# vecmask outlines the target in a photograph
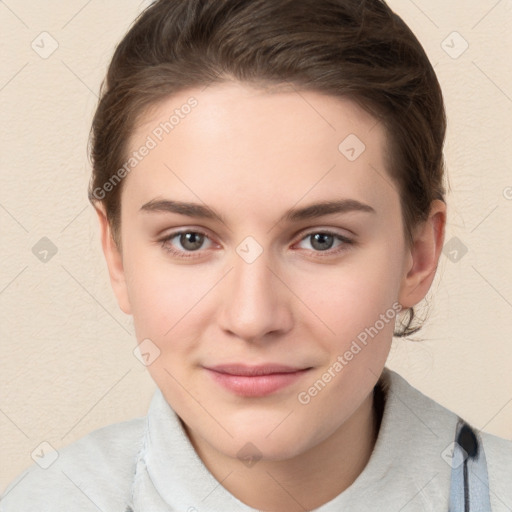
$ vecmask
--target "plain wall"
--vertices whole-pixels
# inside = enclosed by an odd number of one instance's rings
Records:
[[[155,386],[144,367],[132,354],[136,343],[131,318],[120,311],[114,297],[101,250],[97,220],[86,194],[91,167],[86,154],[88,134],[100,84],[115,46],[146,2],[131,0],[79,0],[34,2],[27,0],[0,2],[2,65],[0,69],[0,237],[0,346],[0,490],[33,461],[30,454],[45,440],[57,449],[104,425],[145,414]],[[449,125],[445,152],[450,186],[446,244],[428,300],[430,316],[420,334],[425,341],[395,340],[387,365],[423,392],[484,430],[512,440],[512,172],[512,65],[512,0],[431,1],[390,0],[390,5],[408,23],[426,49],[444,90]],[[49,250],[46,263],[35,256],[43,250]],[[459,57],[465,41],[470,45]],[[59,47],[48,57],[52,45]]]

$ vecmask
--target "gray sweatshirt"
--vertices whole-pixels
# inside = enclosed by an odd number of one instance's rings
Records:
[[[57,459],[55,452],[42,456],[40,462],[27,470],[11,483],[0,500],[0,512],[83,512],[87,511],[120,512],[258,512],[240,501],[218,482],[199,458],[188,438],[177,416],[158,389],[154,395],[147,416],[101,428],[60,450]],[[367,511],[390,512],[490,512],[512,511],[512,442],[470,427],[455,414],[423,394],[392,370],[385,368],[379,381],[385,394],[384,410],[376,444],[367,465],[351,486],[330,501],[317,508],[314,512]]]

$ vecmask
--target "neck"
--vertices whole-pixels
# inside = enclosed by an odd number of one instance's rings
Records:
[[[291,459],[277,461],[261,460],[251,468],[241,467],[240,462],[224,455],[215,450],[203,440],[195,436],[185,427],[190,440],[202,461],[215,478],[234,496],[250,507],[267,512],[278,512],[285,510],[292,512],[315,509],[331,500],[350,486],[363,471],[372,453],[379,429],[381,412],[380,395],[377,388],[374,396],[373,390],[352,416],[329,437],[311,449]]]

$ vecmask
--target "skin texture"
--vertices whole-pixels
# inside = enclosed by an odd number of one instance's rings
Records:
[[[444,236],[446,204],[434,201],[428,221],[416,228],[414,245],[406,248],[398,192],[385,168],[386,135],[383,126],[352,102],[310,91],[268,90],[232,82],[181,92],[157,106],[142,119],[130,142],[131,151],[139,148],[157,125],[194,95],[199,104],[126,176],[122,193],[121,226],[122,253],[114,244],[105,214],[98,207],[102,243],[114,292],[122,310],[133,317],[138,343],[148,337],[162,352],[147,370],[183,422],[191,442],[209,470],[236,498],[257,509],[271,511],[313,509],[328,501],[348,487],[364,469],[375,443],[371,392],[383,369],[391,345],[394,321],[388,322],[307,404],[299,403],[298,394],[309,389],[349,348],[360,333],[375,323],[396,302],[405,308],[417,304],[427,293],[435,274]],[[232,362],[255,364],[270,362],[311,369],[291,385],[265,397],[241,397],[219,386],[202,366]],[[293,222],[277,221],[289,209],[307,206],[320,200],[354,199],[371,206],[376,213],[353,211]],[[142,204],[163,198],[207,205],[221,214],[225,222],[170,213],[140,211]],[[160,240],[181,229],[208,235],[195,251],[178,235],[166,244],[194,258],[181,258],[166,251]],[[356,134],[367,148],[352,162],[337,147],[350,134]],[[236,249],[250,235],[264,251],[251,264],[244,260]],[[236,454],[251,442],[261,459],[249,468]],[[333,238],[316,245],[313,235],[327,230],[355,241],[352,245]]]

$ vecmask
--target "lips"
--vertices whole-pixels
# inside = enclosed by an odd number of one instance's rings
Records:
[[[294,367],[278,364],[268,364],[253,366],[238,364],[224,364],[204,368],[214,381],[224,389],[239,396],[248,397],[261,397],[272,394],[291,385],[308,373],[311,368]]]
[[[209,366],[208,369],[221,373],[230,375],[249,376],[255,376],[275,374],[293,373],[299,371],[307,369],[308,368],[293,367],[285,365],[275,364],[268,364],[253,366],[238,364],[224,364],[226,365]]]

